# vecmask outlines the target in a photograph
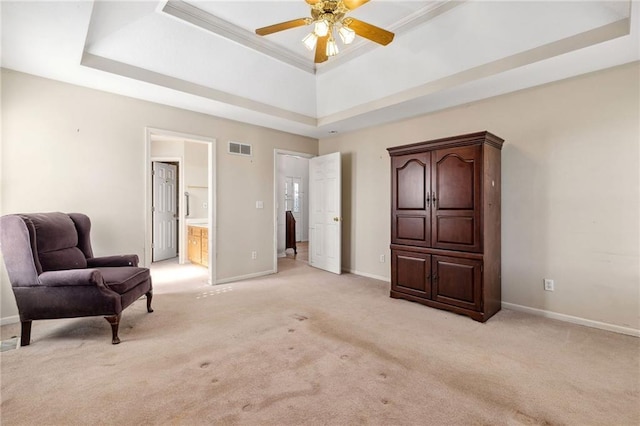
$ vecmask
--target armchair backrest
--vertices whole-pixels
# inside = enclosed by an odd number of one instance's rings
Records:
[[[87,258],[93,257],[89,238],[90,224],[89,218],[82,214],[69,214],[54,212],[3,216],[0,220],[0,244],[11,283],[15,286],[28,285],[37,285],[38,281],[37,277],[43,272],[57,270],[82,269],[87,267]]]

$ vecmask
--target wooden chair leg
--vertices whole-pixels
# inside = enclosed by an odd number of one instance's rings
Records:
[[[110,323],[112,330],[112,344],[119,344],[120,340],[118,336],[118,332],[119,324],[121,318],[121,314],[117,314],[119,315],[108,316],[104,318]]]
[[[148,313],[154,312],[153,311],[153,309],[151,307],[151,303],[153,295],[153,291],[151,289],[150,291],[146,293],[147,305],[147,309]]]
[[[31,331],[32,321],[28,320],[30,321],[21,321],[21,346],[28,346],[30,343],[30,337]]]

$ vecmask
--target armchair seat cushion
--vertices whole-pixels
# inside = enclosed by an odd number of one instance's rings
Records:
[[[148,268],[132,267],[103,267],[101,268],[96,268],[101,272],[105,284],[112,290],[120,294],[124,294],[150,278],[150,272]]]

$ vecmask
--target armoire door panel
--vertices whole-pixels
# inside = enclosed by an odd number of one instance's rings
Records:
[[[478,252],[482,250],[480,215],[481,207],[482,153],[480,145],[436,150],[433,154],[432,180],[433,202],[432,238],[431,246],[435,248]]]
[[[437,199],[437,208],[445,210],[452,210],[458,209],[471,210],[475,207],[474,192],[474,168],[479,165],[472,159],[467,159],[463,158],[457,153],[448,153],[436,163],[437,174],[436,179],[437,185],[434,189]]]
[[[474,233],[474,219],[473,215],[465,217],[466,216],[453,216],[444,215],[434,218],[438,222],[434,228],[438,232],[436,239],[439,244],[449,244],[462,245],[470,247],[474,247],[476,241],[476,237]]]
[[[424,247],[428,247],[431,243],[431,208],[429,196],[431,176],[430,163],[431,153],[420,153],[395,157],[392,161],[392,186],[394,196],[392,200],[392,243],[405,244]]]
[[[393,290],[420,297],[427,298],[431,298],[431,255],[417,253],[392,251],[392,274],[393,272],[392,287]]]
[[[433,299],[440,302],[475,310],[481,310],[482,280],[482,261],[477,260],[440,256],[433,256],[433,273],[434,277],[433,294]]]
[[[400,167],[396,169],[397,193],[397,210],[423,210],[427,208],[426,189],[427,164],[417,159],[411,159]]]
[[[396,220],[397,238],[402,240],[413,241],[418,244],[426,241],[426,216],[403,216],[397,215]]]

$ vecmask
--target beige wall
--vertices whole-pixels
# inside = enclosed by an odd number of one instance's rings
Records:
[[[320,140],[320,153],[343,152],[343,263],[346,268],[359,273],[389,279],[389,159],[386,147],[486,129],[506,139],[503,151],[503,301],[636,329],[640,328],[639,221],[640,214],[639,83],[640,64],[636,63],[400,122]],[[4,70],[2,74],[2,139],[0,213],[41,211],[81,211],[91,215],[94,225],[92,236],[96,255],[130,252],[144,258],[145,126],[216,138],[218,280],[272,270],[273,246],[273,148],[316,154],[318,147],[315,140]],[[6,276],[2,270],[0,319],[18,315]],[[254,157],[227,155],[227,140],[253,143]],[[556,279],[556,292],[543,292],[541,282],[543,277]],[[257,200],[263,201],[265,209],[254,209]],[[252,250],[258,251],[258,260],[249,259]],[[386,263],[379,263],[380,254],[385,254]]]
[[[145,128],[150,127],[203,136],[216,139],[217,213],[217,265],[216,278],[220,279],[262,273],[273,269],[274,244],[273,239],[273,153],[275,148],[317,154],[317,140],[89,89],[2,69],[2,162],[1,213],[48,211],[86,212],[93,221],[92,238],[95,254],[137,253],[144,260],[145,234]],[[6,275],[2,271],[0,318],[13,318],[17,313]],[[253,144],[254,157],[233,156],[226,153],[227,140],[241,141]],[[254,203],[259,200],[264,202],[264,209],[256,209]],[[259,252],[256,260],[251,260],[251,251]]]
[[[640,135],[639,63],[635,63],[403,121],[320,140],[320,153],[343,152],[343,211],[344,219],[343,266],[354,271],[389,278],[389,197],[390,185],[388,147],[478,131],[487,130],[505,139],[502,155],[503,174],[502,199],[502,279],[503,301],[514,304],[634,329],[640,329],[639,221],[640,215],[639,157]],[[555,279],[556,292],[543,292],[542,278]],[[379,263],[380,254],[386,254],[387,263]]]

